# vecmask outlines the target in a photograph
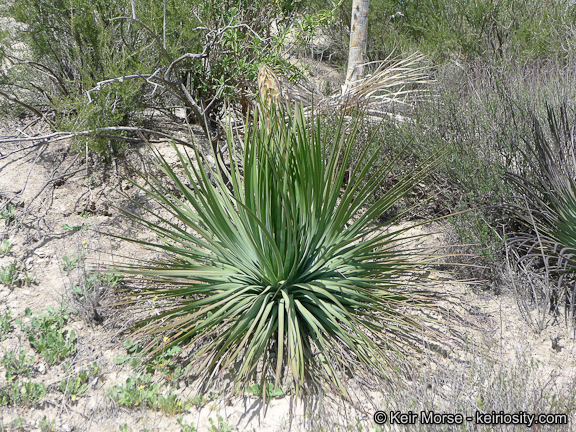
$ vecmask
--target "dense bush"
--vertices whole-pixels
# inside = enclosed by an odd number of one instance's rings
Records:
[[[0,89],[41,112],[52,111],[50,119],[55,128],[74,131],[114,126],[141,124],[146,106],[172,113],[175,106],[186,107],[190,118],[204,125],[207,133],[219,118],[225,100],[234,105],[246,104],[252,93],[259,65],[263,61],[291,77],[299,71],[281,57],[285,33],[292,23],[292,15],[296,2],[274,2],[263,0],[244,4],[232,1],[202,1],[192,0],[161,2],[148,0],[96,1],[79,0],[46,2],[37,0],[17,0],[0,8],[0,16],[12,17],[22,24],[5,34],[2,42],[12,68],[3,72]],[[18,54],[10,47],[16,42],[24,42],[27,47]],[[90,145],[102,148],[104,142],[90,141]]]
[[[459,242],[472,245],[469,250],[480,255],[482,259],[473,259],[474,263],[488,266],[489,272],[475,275],[482,278],[497,279],[505,256],[505,240],[507,233],[516,228],[517,222],[501,205],[513,200],[514,190],[504,180],[505,173],[511,172],[532,180],[543,176],[536,165],[526,160],[528,149],[527,138],[533,135],[533,114],[541,122],[547,119],[546,104],[557,107],[567,98],[574,104],[576,75],[572,59],[565,65],[560,61],[531,62],[521,65],[495,65],[480,59],[458,65],[450,63],[435,69],[435,81],[430,87],[429,96],[402,115],[410,114],[403,121],[383,122],[378,133],[386,139],[379,163],[386,163],[394,159],[403,148],[406,155],[397,161],[398,172],[407,172],[420,162],[443,149],[447,154],[444,163],[426,184],[417,185],[412,193],[397,203],[387,216],[397,214],[417,203],[427,200],[425,205],[410,213],[413,219],[466,211],[452,218]],[[396,179],[390,175],[376,193],[381,194],[394,184]],[[367,125],[360,129],[365,135],[372,126]]]
[[[571,0],[425,0],[415,1],[393,0],[372,0],[370,4],[368,50],[368,56],[371,61],[386,58],[393,51],[404,53],[420,50],[439,62],[455,59],[460,61],[481,57],[500,62],[515,60],[523,61],[531,59],[564,56],[567,50],[573,49],[573,27],[576,21],[576,7]],[[351,0],[347,0],[334,9],[334,18],[325,29],[325,33],[330,35],[334,43],[331,47],[332,59],[344,63],[347,58],[348,40],[350,21]],[[327,7],[324,3],[311,1],[308,6],[315,10]]]

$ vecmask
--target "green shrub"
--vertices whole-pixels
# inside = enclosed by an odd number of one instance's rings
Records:
[[[298,109],[285,122],[283,114],[271,114],[246,132],[240,162],[236,162],[232,132],[227,136],[232,163],[229,174],[210,170],[178,153],[183,172],[182,177],[157,153],[158,165],[168,177],[170,185],[165,185],[158,179],[143,176],[141,189],[163,207],[162,213],[149,211],[150,219],[130,214],[136,221],[159,235],[160,242],[133,241],[165,252],[169,259],[115,269],[120,273],[141,276],[153,282],[142,288],[125,290],[126,303],[142,304],[149,299],[155,307],[151,316],[149,306],[141,311],[147,315],[132,328],[139,337],[153,336],[142,352],[157,355],[177,345],[193,346],[192,363],[207,382],[215,374],[232,368],[239,388],[256,378],[266,398],[268,370],[275,376],[274,389],[286,378],[298,392],[307,386],[308,380],[326,382],[348,395],[340,374],[342,368],[359,374],[384,373],[397,351],[404,351],[406,341],[414,344],[426,326],[408,310],[425,306],[431,294],[405,279],[410,274],[418,281],[415,270],[421,263],[419,254],[401,248],[403,230],[388,232],[372,224],[413,186],[437,166],[433,162],[406,175],[382,197],[368,205],[374,190],[394,168],[394,163],[380,166],[372,176],[367,174],[381,146],[368,144],[361,160],[351,160],[357,125],[346,125],[342,118],[336,132],[322,129],[318,121],[307,122]],[[345,185],[348,167],[352,170]]]
[[[403,53],[419,50],[441,64],[449,60],[462,61],[481,57],[489,62],[505,64],[513,60],[523,62],[540,58],[563,57],[567,51],[573,50],[572,27],[575,22],[576,8],[571,0],[546,0],[537,2],[528,0],[422,0],[418,1],[390,0],[371,0],[369,18],[368,55],[370,60],[386,59],[394,50]],[[346,62],[347,56],[351,5],[353,1],[349,0],[338,7],[336,20],[330,22],[326,32],[339,42],[332,47],[338,61]],[[310,9],[315,10],[326,8],[325,2],[310,1]]]
[[[505,172],[512,172],[533,181],[542,175],[534,165],[526,162],[524,155],[530,150],[524,139],[533,134],[533,113],[541,122],[546,120],[546,100],[554,106],[559,105],[564,94],[574,91],[574,67],[564,68],[560,62],[513,64],[502,67],[480,60],[465,63],[461,66],[447,65],[437,69],[428,100],[421,101],[410,111],[411,117],[405,121],[384,123],[380,133],[387,138],[380,163],[387,163],[395,158],[401,148],[406,148],[406,156],[398,160],[398,171],[407,172],[445,146],[446,154],[444,162],[429,181],[416,186],[414,196],[408,196],[398,209],[410,207],[411,202],[429,200],[412,217],[440,216],[466,211],[452,218],[458,238],[454,242],[471,245],[462,252],[478,254],[481,258],[472,258],[474,264],[484,265],[490,274],[480,269],[473,275],[464,276],[497,281],[504,258],[506,232],[513,230],[515,222],[501,206],[514,195],[512,187],[504,181]],[[384,187],[394,184],[395,178],[389,178]]]
[[[0,90],[27,104],[37,114],[50,109],[55,115],[49,119],[54,128],[74,132],[92,130],[92,135],[77,137],[80,150],[86,144],[92,149],[108,155],[122,149],[121,139],[132,132],[126,127],[143,126],[145,119],[144,110],[151,107],[165,113],[173,113],[174,107],[186,107],[191,120],[197,120],[208,131],[221,116],[225,98],[230,104],[245,104],[254,87],[259,64],[264,60],[289,76],[298,75],[298,70],[281,56],[285,34],[292,21],[290,17],[297,1],[277,2],[262,0],[254,2],[184,0],[177,2],[160,2],[148,0],[95,1],[79,0],[46,2],[39,0],[18,0],[0,9],[0,16],[12,17],[24,25],[15,28],[12,35],[5,35],[3,47],[13,65],[0,82]],[[27,43],[29,54],[15,55],[10,47],[14,41]],[[103,131],[94,131],[104,127],[115,128]]]

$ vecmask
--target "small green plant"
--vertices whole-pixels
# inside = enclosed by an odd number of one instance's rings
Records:
[[[190,404],[198,409],[199,409],[207,405],[210,400],[211,399],[206,397],[202,394],[198,394],[193,397],[189,399]]]
[[[30,406],[39,404],[46,395],[46,386],[42,383],[37,383],[28,381],[22,382],[18,380],[7,381],[6,386],[0,389],[0,406],[6,405],[23,406]]]
[[[189,403],[182,400],[170,390],[168,393],[162,391],[160,384],[152,382],[152,375],[147,373],[134,374],[126,380],[125,385],[121,386],[116,385],[108,389],[108,396],[121,405],[130,407],[145,406],[159,410],[166,414],[173,415],[187,411],[189,407]]]
[[[41,354],[49,365],[57,363],[69,356],[74,354],[77,350],[75,333],[73,330],[68,333],[63,327],[66,323],[68,319],[67,313],[63,310],[56,311],[52,307],[48,307],[46,312],[37,317],[33,317],[30,309],[26,308],[26,316],[31,317],[30,323],[26,326],[23,326],[23,330],[26,334],[29,341],[33,348]]]
[[[27,285],[31,284],[35,282],[35,277],[29,274],[27,270],[23,267],[19,265],[17,260],[15,259],[12,263],[7,266],[2,266],[0,269],[0,282],[1,282],[9,286],[18,286]]]
[[[66,230],[73,231],[83,231],[90,227],[91,226],[95,224],[93,223],[88,223],[86,224],[82,223],[84,224],[78,226],[76,225],[62,224],[62,228]],[[85,218],[90,217],[90,213],[83,212],[81,216]]]
[[[75,401],[87,390],[90,380],[97,376],[100,370],[96,362],[90,365],[88,369],[83,369],[74,376],[65,380],[61,381],[59,389],[67,398],[73,402]]]
[[[178,387],[181,380],[186,377],[191,367],[190,365],[184,367],[177,362],[177,355],[182,351],[180,347],[175,346],[168,349],[149,361],[145,362],[144,367],[147,372],[153,374],[160,374],[171,387]]]
[[[0,256],[2,256],[6,255],[10,252],[13,247],[13,246],[8,240],[4,239],[0,245]]]
[[[17,354],[11,350],[6,353],[0,360],[0,364],[6,369],[6,377],[8,381],[10,377],[19,377],[24,376],[29,377],[30,375],[31,367],[34,361],[34,357],[28,356],[26,350],[22,350]]]
[[[129,427],[127,423],[120,425],[117,430],[117,432],[131,432],[133,431],[132,428]]]
[[[138,358],[138,354],[142,351],[143,347],[142,345],[128,340],[123,342],[123,345],[127,352],[127,353],[119,357],[114,359],[114,364],[129,364],[133,367],[135,367],[142,363],[142,359]]]
[[[193,423],[188,424],[184,421],[182,417],[179,417],[177,420],[178,424],[181,426],[181,431],[179,432],[195,432],[196,430],[196,428]]]
[[[171,391],[164,396],[159,396],[156,405],[155,403],[155,408],[164,413],[171,416],[185,412],[189,410],[189,405],[186,401],[182,401],[178,396]]]
[[[3,266],[0,268],[0,281],[5,284],[9,286],[11,286],[14,282],[17,271],[17,260],[14,260],[10,265],[6,266],[7,267]]]
[[[26,350],[22,350],[17,354],[13,351],[8,351],[0,360],[0,364],[6,369],[5,376],[5,386],[0,389],[0,405],[32,405],[38,403],[46,393],[45,385],[26,381],[26,382],[20,380],[24,377],[29,378],[34,358],[27,355]]]
[[[13,422],[12,420],[11,426],[17,431],[23,430],[23,429],[26,425],[26,420],[23,418],[16,418]]]
[[[75,269],[80,267],[83,265],[84,259],[84,251],[82,250],[78,255],[73,253],[71,257],[65,256],[62,257],[63,261],[64,261],[62,265],[63,269],[66,273],[69,273]]]
[[[222,416],[221,416],[217,414],[217,424],[215,424],[213,419],[209,417],[209,421],[210,425],[208,430],[211,432],[229,432],[233,427],[229,424],[223,420]]]
[[[88,381],[83,380],[80,376],[79,376],[65,380],[60,383],[59,390],[69,398],[73,402],[87,390],[88,385]]]
[[[285,394],[283,390],[280,386],[276,388],[273,383],[269,382],[265,384],[266,394],[264,395],[263,391],[263,387],[259,384],[254,384],[250,386],[245,389],[250,393],[259,397],[272,398],[276,398],[284,396]]]
[[[0,210],[0,218],[4,220],[7,226],[11,224],[16,220],[14,212],[14,208],[12,204],[9,204],[7,208],[4,208]]]
[[[104,318],[99,312],[100,300],[108,290],[113,288],[121,281],[120,277],[102,273],[95,273],[84,268],[81,268],[77,273],[72,274],[68,271],[70,279],[73,282],[70,287],[71,300],[74,306],[74,312],[80,315],[86,320],[90,322],[102,322]],[[69,263],[66,267],[66,269],[77,265],[81,267],[81,264],[77,264]]]
[[[13,327],[11,323],[11,311],[7,311],[2,315],[0,315],[0,342],[4,340],[5,339],[7,334],[8,334],[12,331]]]
[[[81,300],[85,298],[94,296],[101,287],[113,288],[123,279],[120,277],[115,275],[87,272],[87,273],[79,285],[72,285],[70,288],[71,292]],[[70,260],[70,265],[75,265],[71,262]]]
[[[40,428],[41,432],[53,432],[54,430],[55,420],[53,421],[48,420],[46,416],[42,416],[44,417],[39,421],[38,427]]]

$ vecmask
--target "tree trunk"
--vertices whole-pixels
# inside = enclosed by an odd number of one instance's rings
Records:
[[[364,69],[362,65],[366,62],[366,54],[368,31],[368,22],[369,0],[353,0],[352,11],[350,38],[349,55],[346,79],[343,89],[343,95],[353,84],[353,82],[363,77]]]

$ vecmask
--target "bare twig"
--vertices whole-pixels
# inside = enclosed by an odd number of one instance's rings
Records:
[[[132,21],[140,25],[155,39],[157,43],[162,49],[163,54],[166,59],[170,62],[172,62],[172,58],[164,47],[161,40],[155,32],[146,24],[140,20],[136,18],[134,13],[134,17],[117,17],[110,19],[110,21],[121,20],[127,20]]]
[[[136,20],[136,12],[134,0],[130,0],[131,6],[132,15],[132,19]]]
[[[85,169],[81,168],[74,171],[60,175],[60,176],[49,179],[40,190],[29,202],[23,213],[24,216],[28,214],[28,211],[33,202],[35,201],[50,183],[63,179],[67,177],[70,177],[84,170]],[[74,161],[73,163],[79,158],[77,157]]]
[[[66,95],[70,94],[63,82],[60,78],[53,70],[46,66],[42,64],[36,62],[24,60],[12,55],[6,55],[6,59],[7,59],[15,66],[23,65],[27,65],[31,66],[37,70],[48,75],[55,80],[62,91]]]
[[[22,196],[26,188],[31,174],[40,155],[45,149],[46,147],[39,149],[34,159],[24,182],[24,184],[19,192],[8,200],[7,202],[3,203],[2,207],[0,208],[7,208],[10,203],[14,200]]]
[[[127,75],[114,78],[101,81],[97,83],[95,87],[91,89],[86,91],[89,101],[89,103],[92,103],[92,99],[89,93],[96,91],[100,91],[103,85],[109,84],[111,83],[118,82],[122,83],[126,80],[137,79],[145,79],[147,82],[150,77],[153,77],[154,74],[150,75],[151,74],[134,74],[132,75]]]
[[[180,78],[179,73],[172,74],[174,75],[177,86],[172,83],[168,82],[167,77],[165,77],[164,82],[170,86],[174,91],[175,95],[181,99],[192,111],[197,121],[201,125],[207,135],[209,132],[209,128],[204,118],[203,111],[191,95],[186,87]],[[170,64],[174,63],[174,59],[170,55],[164,47],[162,41],[154,31],[146,24],[139,19],[127,17],[116,17],[111,20],[130,20],[141,25],[144,29],[150,33],[160,47],[164,56]]]
[[[146,142],[140,138],[128,137],[107,134],[104,132],[119,132],[126,131],[136,133],[146,133],[151,135],[155,135],[188,147],[195,148],[192,143],[179,139],[165,133],[149,129],[134,127],[105,127],[95,129],[76,132],[57,132],[42,136],[33,137],[17,138],[0,139],[0,144],[5,143],[27,142],[39,140],[40,141],[24,148],[18,149],[0,156],[1,160],[13,154],[44,144],[48,144],[76,137],[85,136],[98,136],[104,138],[108,138],[122,140],[135,143],[140,142]]]
[[[27,150],[32,148],[37,147],[41,145],[46,144],[46,141],[42,141],[37,143],[36,143],[8,153],[4,155],[1,152],[0,155],[0,159],[2,159],[12,154]]]
[[[167,0],[164,0],[163,15],[163,47],[165,51],[166,49],[166,35],[167,7]]]
[[[4,92],[0,91],[0,96],[2,96],[9,100],[22,106],[30,111],[39,117],[42,118],[44,117],[42,113],[41,113],[35,108],[21,101],[15,97]]]
[[[180,62],[186,59],[200,59],[208,57],[207,50],[208,46],[205,46],[203,52],[199,54],[186,53],[175,60],[170,64],[165,73],[165,79],[171,73],[173,68]]]

